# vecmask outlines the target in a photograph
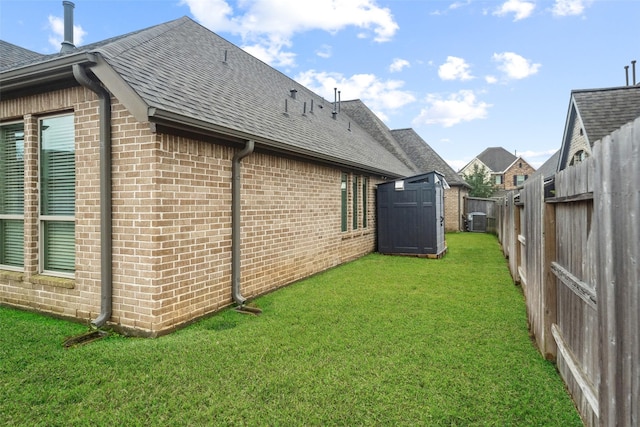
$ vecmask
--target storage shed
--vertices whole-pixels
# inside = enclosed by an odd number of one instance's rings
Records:
[[[392,181],[377,185],[377,204],[378,252],[385,254],[396,254],[424,256],[437,258],[443,255],[446,251],[444,219],[444,189],[448,189],[448,184],[441,173],[434,171],[399,180]]]

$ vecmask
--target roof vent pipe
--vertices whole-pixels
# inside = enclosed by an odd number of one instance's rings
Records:
[[[631,61],[632,65],[632,78],[633,84],[635,87],[636,83],[636,60],[633,60]]]
[[[338,91],[338,113],[340,113],[341,101],[340,97],[341,95],[341,91]]]
[[[296,89],[292,89],[290,90],[291,98],[296,99],[296,95],[297,91]]]
[[[625,69],[626,85],[627,86],[629,86],[629,66],[627,65],[623,67],[625,68]]]
[[[337,112],[337,108],[336,110],[337,104],[337,88],[334,88],[334,97],[333,110],[332,114],[334,115],[334,119]]]
[[[68,53],[74,51],[76,47],[75,47],[73,39],[74,39],[74,21],[73,10],[75,6],[73,2],[67,1],[63,1],[64,13],[64,40],[61,44],[61,48],[60,53]]]

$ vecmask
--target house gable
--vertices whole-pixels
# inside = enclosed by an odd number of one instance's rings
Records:
[[[612,88],[577,90],[572,91],[564,131],[558,170],[562,170],[568,166],[586,156],[590,155],[593,144],[622,126],[640,116],[640,86],[625,86]]]

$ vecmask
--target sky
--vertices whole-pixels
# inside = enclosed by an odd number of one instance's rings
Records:
[[[488,147],[502,147],[524,159],[536,168],[560,148],[572,90],[626,86],[625,66],[629,66],[629,79],[632,84],[631,61],[640,58],[639,34],[640,0],[212,0],[74,0],[74,43],[80,46],[187,16],[331,101],[337,87],[342,100],[360,99],[392,129],[412,128],[457,171]],[[0,0],[0,39],[43,54],[59,52],[63,36],[63,8],[61,0]],[[636,77],[640,83],[640,62]]]

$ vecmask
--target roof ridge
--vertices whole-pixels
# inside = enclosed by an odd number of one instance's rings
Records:
[[[103,40],[90,45],[84,46],[83,49],[100,52],[108,49],[111,57],[117,57],[130,49],[134,48],[149,42],[167,32],[181,25],[188,21],[192,21],[192,19],[186,16],[174,20],[166,22],[118,36]],[[132,43],[123,43],[127,40],[132,41]],[[115,42],[122,43],[121,45]]]

